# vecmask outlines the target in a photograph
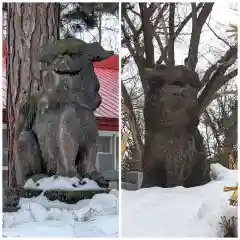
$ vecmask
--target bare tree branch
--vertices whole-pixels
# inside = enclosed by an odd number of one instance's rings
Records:
[[[167,62],[167,58],[166,54],[167,50],[168,40],[166,40],[166,36],[168,39],[167,30],[164,22],[163,31],[164,29],[165,41],[166,47],[163,49],[160,48],[161,52],[161,55],[159,59],[158,59],[156,63],[159,64],[161,64],[164,60],[165,64]],[[178,37],[182,30],[186,25],[192,17],[193,12],[191,12],[180,24],[177,29],[174,35],[174,40]],[[199,3],[196,8],[196,11],[199,11],[204,4],[205,3]],[[154,35],[158,43],[159,44],[161,40],[155,36],[156,34]],[[165,8],[164,10],[166,10]],[[155,27],[154,28],[155,30]]]
[[[202,29],[203,26],[211,12],[213,7],[214,3],[205,3],[202,8],[201,12],[200,12],[198,17],[196,20],[197,12],[196,5],[194,4],[192,4],[192,10],[193,14],[192,19],[192,31],[189,48],[188,57],[188,68],[194,71],[196,67],[198,59],[198,51],[200,39],[200,37]]]
[[[133,43],[135,48],[135,51],[140,54],[141,50],[140,42],[139,40],[139,36],[141,32],[142,27],[141,27],[137,30],[134,26],[127,13],[125,12],[122,13],[123,17],[128,25],[133,34],[132,39],[133,39]],[[130,35],[129,38],[130,40]]]
[[[219,138],[219,133],[218,135],[217,127],[214,121],[213,122],[207,110],[204,112],[205,118],[205,119],[207,123],[211,128],[214,136],[217,142],[219,148],[220,147],[222,146],[221,142]]]
[[[233,45],[235,46],[231,46],[227,52],[226,51],[225,55],[220,58],[220,60],[216,61],[218,62],[208,68],[203,77],[201,81],[202,88],[206,83],[207,83],[214,71],[219,72],[221,72],[223,75],[229,67],[233,64],[235,63],[237,56],[237,45]],[[221,63],[223,64],[220,64]]]
[[[163,7],[162,8],[159,6],[158,5],[159,10],[158,14],[154,23],[153,27],[154,31],[157,27],[160,21],[163,17],[163,14],[167,9],[169,3],[164,3]]]
[[[141,17],[140,14],[141,13],[139,13],[132,8],[130,8],[129,11],[130,11],[136,15],[140,17]]]
[[[150,19],[156,10],[157,9],[157,5],[155,3],[151,3],[149,7],[147,9],[149,19],[150,21]]]
[[[238,70],[236,69],[223,76],[219,76],[211,78],[211,79],[206,85],[198,99],[198,115],[200,116],[202,113],[213,99],[214,98],[214,94],[225,84],[230,80],[236,76],[237,76]]]
[[[230,91],[226,91],[218,93],[217,92],[214,96],[214,99],[220,98],[224,96],[231,95],[229,94],[236,95],[237,95],[238,92],[234,90],[228,90]]]
[[[142,155],[143,149],[143,144],[139,131],[138,125],[136,119],[136,117],[134,113],[131,99],[122,81],[121,82],[121,86],[123,102],[122,106],[123,110],[127,113],[127,117],[129,122],[130,128],[133,138],[133,139],[136,144],[136,146],[140,155]]]
[[[169,14],[169,34],[168,47],[168,65],[172,66],[175,65],[174,54],[174,26],[175,10],[175,3],[170,3]]]
[[[141,16],[143,29],[144,43],[145,52],[146,56],[145,67],[154,67],[154,62],[155,64],[154,57],[154,52],[153,39],[153,35],[151,29],[150,18],[148,12],[147,10],[146,12],[146,3],[139,3],[140,12]]]
[[[135,51],[131,44],[131,40],[130,37],[126,31],[123,25],[122,24],[121,29],[123,34],[125,39],[124,38],[125,42],[126,46],[127,46],[129,51],[138,67],[139,68],[140,68],[142,64],[141,61],[142,60],[140,56],[139,56],[137,52],[135,52]]]
[[[141,55],[139,55],[140,51],[139,50],[137,51],[133,48],[131,44],[131,40],[123,25],[121,26],[122,32],[122,33],[125,39],[125,43],[138,68],[139,74],[141,78],[140,78],[142,83],[143,91],[144,89],[144,94],[146,94],[148,88],[147,83],[146,81],[145,80],[144,82],[142,77],[144,73],[145,62],[146,62],[145,58]]]
[[[197,18],[199,26],[200,26],[202,30],[202,28],[211,12],[213,7],[214,3],[204,3],[204,4],[200,13],[199,14],[198,18]]]
[[[208,23],[206,23],[206,24],[211,31],[217,38],[223,42],[229,47],[231,47],[231,46],[226,40],[221,37],[212,29]]]
[[[160,60],[159,58],[158,62],[162,61],[160,62],[164,61],[165,63],[167,62],[167,58],[165,48],[164,48],[161,40],[159,36],[156,32],[154,32],[154,36],[157,42],[161,52]]]
[[[187,17],[181,22],[177,29],[175,33],[175,40],[179,34],[180,34],[182,30],[186,25],[192,17],[193,12],[189,13]],[[204,3],[199,3],[196,8],[196,12],[202,7]]]
[[[165,40],[165,44],[167,47],[168,43],[168,30],[166,24],[166,23],[163,16],[159,18],[159,22],[161,22],[162,28],[164,33],[163,33]],[[160,10],[161,8],[161,3],[156,3],[156,5],[157,5]],[[162,12],[162,16],[163,14],[165,12]],[[167,9],[166,7],[165,11]]]

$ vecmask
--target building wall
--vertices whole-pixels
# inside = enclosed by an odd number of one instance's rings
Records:
[[[117,131],[118,133],[119,129],[119,120],[115,118],[111,118],[97,117],[98,128],[99,130],[108,131]]]

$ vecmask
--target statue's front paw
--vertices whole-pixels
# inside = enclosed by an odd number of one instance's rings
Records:
[[[85,183],[87,182],[82,179],[81,178],[78,182],[78,183],[79,184],[75,183],[71,185],[75,188],[77,188],[78,185],[82,185],[80,186],[87,184]]]
[[[110,183],[106,180],[104,178],[101,173],[97,171],[94,171],[89,174],[86,175],[89,175],[84,177],[88,177],[90,179],[96,181],[99,186],[104,188],[108,188],[109,184]]]
[[[86,180],[85,182],[82,178],[80,181],[79,179],[79,185],[85,185],[86,184]]]
[[[58,179],[60,176],[60,174],[56,174],[52,177],[55,179]]]

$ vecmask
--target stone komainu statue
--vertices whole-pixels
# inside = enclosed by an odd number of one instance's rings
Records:
[[[200,86],[200,82],[197,74],[191,71],[187,68],[183,66],[172,66],[159,65],[155,69],[147,70],[145,80],[148,84],[148,91],[145,100],[144,112],[145,126],[145,146],[142,161],[144,173],[142,187],[156,186],[165,187],[173,187],[179,185],[187,187],[203,184],[209,180],[208,171],[209,173],[209,166],[207,162],[201,136],[197,128],[199,120],[197,114],[197,94]]]
[[[22,185],[26,179],[30,174],[43,173],[50,175],[54,174],[71,177],[76,176],[81,177],[89,175],[92,173],[97,176],[95,167],[96,155],[96,140],[98,131],[96,119],[93,112],[101,105],[101,99],[99,92],[100,84],[94,71],[93,62],[103,60],[113,55],[113,51],[106,51],[97,43],[92,43],[88,44],[78,39],[63,39],[45,47],[39,56],[39,61],[44,64],[44,72],[43,91],[32,95],[22,109],[21,114],[23,120],[19,132],[19,136],[17,141],[16,176],[18,185]]]

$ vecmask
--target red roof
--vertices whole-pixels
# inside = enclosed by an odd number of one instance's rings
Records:
[[[2,60],[2,107],[5,108],[6,108],[6,104],[7,92],[7,87],[6,72],[6,58],[3,57]]]
[[[103,61],[94,63],[95,71],[100,83],[100,95],[102,98],[102,103],[99,108],[95,111],[97,117],[114,118],[119,118],[119,90],[118,77],[119,79],[118,70],[118,56],[113,56]]]
[[[119,65],[118,56],[116,55],[114,56],[108,58],[108,59],[98,62],[94,62],[94,66],[98,68],[110,69],[118,71],[119,69]]]
[[[118,63],[119,61],[119,57],[115,55],[103,61],[94,63],[95,72],[99,80],[100,84],[100,94],[102,98],[102,103],[100,107],[96,110],[95,115],[101,118],[112,118],[119,119],[119,86],[118,82],[119,77],[118,73],[119,67]],[[3,49],[3,57],[2,61],[3,73],[2,81],[3,81],[2,85],[3,91],[3,108],[6,108],[6,97],[7,81],[5,77],[6,75],[6,51]],[[6,44],[3,40],[3,46],[6,50]]]

